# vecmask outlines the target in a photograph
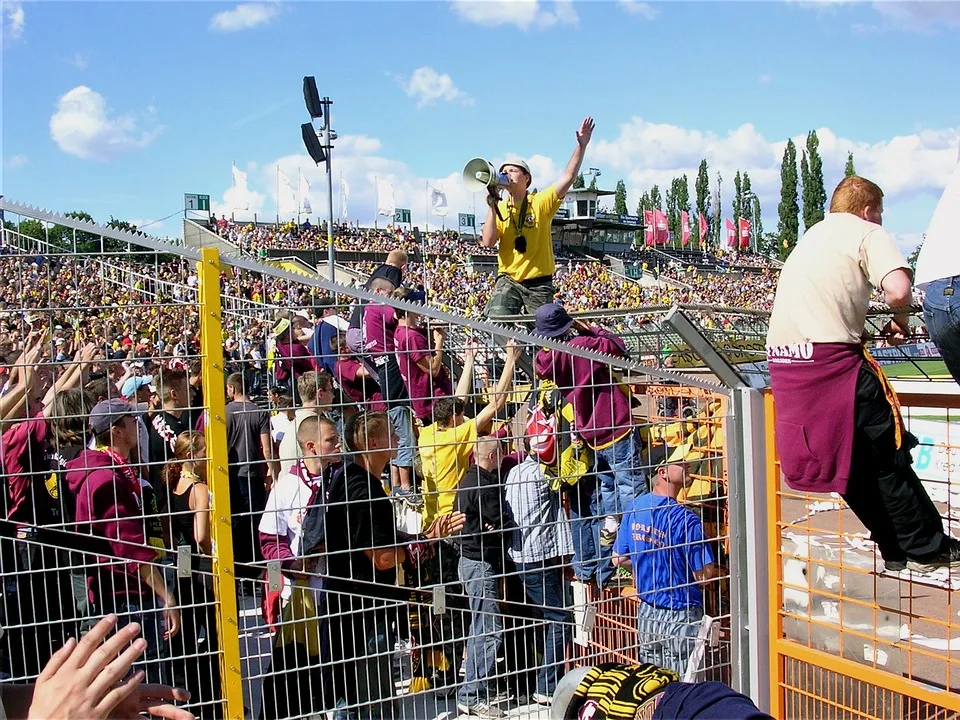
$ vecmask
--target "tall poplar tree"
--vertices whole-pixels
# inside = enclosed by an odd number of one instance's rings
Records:
[[[783,259],[787,257],[795,246],[799,236],[799,206],[796,147],[791,138],[786,145],[781,165],[781,198],[778,208],[778,226],[777,233],[780,244],[778,251]]]

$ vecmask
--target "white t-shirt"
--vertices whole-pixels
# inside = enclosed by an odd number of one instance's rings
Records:
[[[960,276],[960,237],[957,229],[960,224],[960,163],[958,163],[935,209],[917,260],[915,282],[917,288],[922,289],[935,280]]]
[[[302,523],[306,516],[311,499],[314,494],[322,492],[319,477],[314,484],[306,482],[301,476],[294,472],[282,473],[271,490],[258,527],[260,533],[285,537],[290,543],[291,551],[296,558],[301,555]],[[311,585],[319,582],[320,578],[311,578]]]
[[[910,269],[891,234],[881,226],[847,213],[831,213],[805,232],[781,270],[767,336],[767,345],[782,345],[800,343],[859,343],[863,332],[872,288],[879,288],[884,277],[898,268]]]

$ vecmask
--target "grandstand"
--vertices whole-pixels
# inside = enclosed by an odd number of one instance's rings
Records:
[[[496,611],[483,610],[470,624],[470,594],[458,574],[457,544],[433,537],[427,511],[397,492],[380,524],[361,537],[343,525],[297,557],[244,555],[242,543],[269,513],[238,492],[249,457],[238,455],[228,433],[225,372],[239,370],[254,401],[240,415],[261,418],[267,410],[269,434],[292,432],[289,418],[312,408],[278,374],[283,326],[321,328],[320,299],[332,298],[341,319],[360,301],[423,317],[430,328],[447,330],[437,364],[455,385],[472,366],[466,413],[478,422],[485,406],[503,396],[486,429],[510,442],[511,455],[522,455],[530,378],[512,375],[497,389],[511,339],[532,355],[545,347],[593,364],[597,392],[629,390],[627,428],[648,448],[659,443],[680,454],[692,481],[678,499],[698,519],[718,573],[703,585],[703,615],[681,674],[690,680],[720,680],[744,692],[777,718],[949,718],[960,712],[956,578],[950,574],[886,573],[863,528],[839,498],[791,492],[779,476],[763,340],[778,269],[717,257],[661,248],[639,258],[660,258],[657,283],[642,285],[585,256],[558,258],[558,295],[577,318],[623,338],[625,358],[576,349],[526,331],[530,318],[518,317],[496,326],[479,319],[493,280],[482,261],[459,262],[475,248],[453,232],[415,235],[394,229],[338,228],[338,281],[284,264],[269,252],[316,253],[323,232],[226,224],[214,234],[198,225],[182,246],[54,215],[0,199],[5,216],[0,272],[4,374],[13,388],[19,375],[67,377],[71,367],[124,383],[149,373],[155,387],[168,369],[183,366],[201,383],[181,411],[204,433],[206,478],[212,500],[210,551],[171,544],[149,562],[181,596],[181,613],[197,630],[194,640],[162,643],[143,665],[196,690],[188,708],[201,717],[302,718],[343,705],[360,717],[455,717],[477,638],[498,638],[489,675],[497,687],[490,697],[512,717],[546,718],[549,711],[537,701],[541,668],[644,660],[646,647],[637,637],[637,577],[620,571],[599,585],[583,566],[603,558],[584,546],[605,517],[587,502],[592,475],[542,494],[542,518],[511,503],[523,541],[542,530],[570,533],[571,546],[559,546],[554,579],[568,593],[557,608],[531,588],[521,554],[496,573]],[[97,530],[71,517],[8,516],[17,530],[2,537],[7,589],[1,661],[20,680],[37,675],[60,624],[75,626],[71,573],[104,578],[124,556],[82,544]],[[960,404],[957,386],[941,378],[927,343],[876,351],[891,370],[909,428],[922,440],[913,462],[948,526],[956,527],[956,441],[950,428]],[[427,305],[416,305],[353,286],[398,245],[408,250],[407,282],[427,289]],[[429,418],[420,424],[415,474],[425,498],[443,495],[442,483],[428,491],[428,473],[443,450],[455,454],[465,441],[428,434]],[[325,408],[343,435],[348,412],[379,410],[385,398],[370,394],[353,401],[339,393]],[[361,571],[356,555],[386,546],[403,548],[400,572]],[[19,232],[24,218],[69,229],[67,247]],[[344,498],[331,504],[358,521],[373,499]],[[163,620],[162,606],[119,610],[122,619]],[[168,505],[154,513],[170,526],[198,512]],[[72,414],[54,402],[49,410],[51,432],[60,433]],[[47,467],[23,464],[21,475],[47,488]],[[345,628],[366,633],[362,658],[344,652],[352,642]],[[656,474],[647,451],[627,464],[632,473]],[[496,479],[505,494],[524,488],[512,470]],[[305,528],[313,500],[291,500]],[[885,307],[870,316],[875,337],[891,313]],[[353,451],[373,453],[368,437],[352,438]],[[561,656],[548,661],[547,644],[560,637]],[[151,514],[144,509],[129,518],[146,526]],[[149,548],[145,529],[129,546]],[[144,465],[177,466],[148,454]],[[356,365],[382,369],[361,352]],[[5,456],[8,489],[16,477]],[[7,420],[7,432],[29,423]],[[207,675],[189,672],[203,661]]]

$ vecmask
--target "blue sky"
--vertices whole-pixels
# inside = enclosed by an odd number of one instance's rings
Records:
[[[631,209],[648,186],[686,172],[692,183],[701,156],[722,176],[723,212],[729,216],[734,171],[748,170],[762,202],[765,229],[775,229],[780,157],[786,140],[819,129],[829,187],[839,179],[847,151],[853,149],[858,171],[883,185],[888,195],[886,223],[909,246],[923,230],[956,159],[960,128],[956,67],[960,67],[960,3],[888,2],[607,2],[535,0],[454,2],[85,3],[3,2],[2,192],[10,198],[62,211],[84,209],[103,222],[112,216],[146,223],[181,210],[184,192],[209,193],[219,214],[245,205],[263,217],[276,216],[276,166],[296,185],[299,168],[311,183],[314,209],[325,209],[325,177],[303,151],[298,126],[307,119],[300,92],[303,74],[316,75],[320,91],[334,99],[334,129],[342,136],[334,152],[334,196],[342,173],[349,185],[348,217],[369,223],[375,214],[374,177],[393,185],[398,206],[412,208],[414,223],[439,223],[426,210],[426,184],[444,189],[453,213],[470,210],[474,199],[457,181],[464,162],[473,155],[530,157],[537,185],[546,186],[568,160],[580,119],[591,113],[598,126],[584,166],[600,167],[604,188],[626,179]],[[245,196],[232,189],[231,164],[249,175]],[[153,232],[178,234],[176,218],[148,226]]]

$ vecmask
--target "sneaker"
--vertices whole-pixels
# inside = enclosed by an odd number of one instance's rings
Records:
[[[532,702],[536,704],[549,706],[552,702],[552,697],[549,695],[537,692],[534,692],[531,696]]]
[[[922,573],[934,571],[941,568],[947,568],[960,567],[960,540],[953,538],[948,538],[943,548],[937,553],[924,559],[914,559],[908,560],[906,564],[909,569],[913,571]]]
[[[904,560],[893,560],[885,559],[883,571],[890,573],[898,573],[906,569],[908,563]]]
[[[480,718],[501,718],[505,716],[505,712],[499,708],[488,704],[478,700],[469,705],[458,701],[457,706],[458,710],[464,714]]]

